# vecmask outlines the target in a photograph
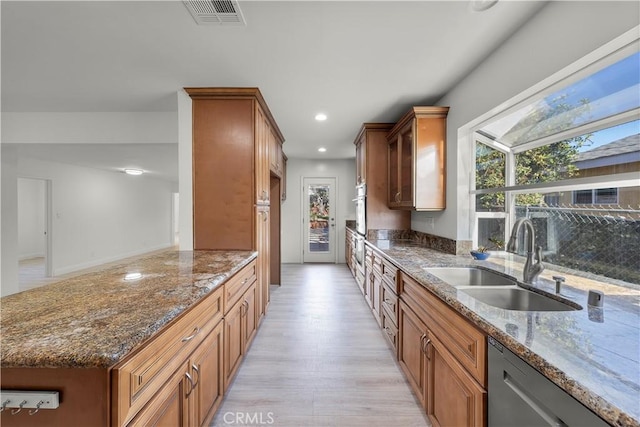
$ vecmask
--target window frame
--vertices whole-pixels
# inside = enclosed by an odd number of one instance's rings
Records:
[[[615,39],[499,106],[459,129],[460,142],[466,145],[468,152],[467,158],[469,170],[469,205],[470,236],[474,247],[478,247],[478,219],[483,218],[505,218],[505,242],[515,220],[515,195],[520,194],[588,190],[592,190],[592,200],[595,200],[595,190],[605,188],[618,188],[640,186],[640,175],[636,172],[631,172],[590,177],[571,178],[559,181],[522,185],[515,185],[515,155],[528,150],[640,119],[640,107],[564,131],[537,139],[515,147],[510,147],[488,137],[479,131],[488,124],[510,114],[535,100],[543,98],[576,82],[640,50],[640,25]],[[506,154],[505,159],[505,187],[485,189],[476,189],[476,143],[482,143]],[[505,192],[505,212],[476,212],[476,195],[498,193]]]

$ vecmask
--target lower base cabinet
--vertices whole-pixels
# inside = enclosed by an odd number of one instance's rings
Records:
[[[481,426],[485,424],[486,391],[467,373],[434,335],[430,335],[430,344],[427,349],[426,412],[433,426]]]
[[[225,330],[224,339],[225,343],[224,366],[224,387],[227,388],[240,365],[241,361],[257,331],[258,321],[259,314],[256,295],[257,291],[256,284],[252,284],[233,307],[229,310],[225,316]]]
[[[460,315],[410,277],[401,272],[401,286],[399,314],[399,322],[398,357],[400,365],[433,426],[452,426],[483,427],[487,424],[486,361],[486,336]]]

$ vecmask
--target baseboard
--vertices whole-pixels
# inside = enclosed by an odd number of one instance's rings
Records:
[[[95,267],[100,265],[117,261],[127,258],[159,250],[172,248],[174,245],[168,243],[159,245],[110,257],[108,257],[74,265],[58,268],[54,268],[52,273],[53,277],[74,272],[81,270]]]
[[[42,258],[46,255],[43,253],[33,253],[31,254],[25,254],[19,255],[18,259],[19,261],[23,261],[28,259],[37,258]]]

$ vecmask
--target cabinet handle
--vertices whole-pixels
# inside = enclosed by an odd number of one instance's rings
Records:
[[[265,211],[261,212],[263,213],[263,222],[266,222],[268,219],[268,213]]]
[[[248,279],[249,278],[245,278],[242,282],[242,285],[245,285],[247,283]]]
[[[389,327],[385,326],[385,332],[390,336],[388,337],[393,337],[393,332],[391,331]]]
[[[424,354],[425,350],[425,340],[427,339],[427,335],[425,334],[423,334],[420,339],[421,352],[422,351]]]
[[[194,383],[192,377],[188,374],[190,373],[186,372],[185,375],[190,384],[190,389],[187,391],[186,396],[187,397],[189,396],[194,389]]]
[[[427,339],[425,343],[425,347],[424,352],[426,355],[428,360],[432,360],[430,358],[430,354],[428,350],[429,348],[430,342],[431,344],[431,339]]]
[[[264,190],[262,190],[262,199],[263,201],[267,201],[268,200],[268,196],[266,191]]]
[[[192,339],[200,332],[200,328],[197,326],[196,325],[192,334],[186,337],[184,337],[182,338],[182,342],[186,342],[191,340]]]
[[[395,196],[395,201],[399,203],[401,200],[401,193],[399,192],[397,192]]]
[[[200,374],[198,366],[194,364],[192,364],[192,368],[193,370],[197,375],[194,386],[193,385],[194,389],[198,384],[200,379]]]

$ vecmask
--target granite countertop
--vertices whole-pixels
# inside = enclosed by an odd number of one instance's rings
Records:
[[[553,295],[556,283],[550,277],[560,274],[566,277],[561,296],[583,306],[582,311],[532,312],[506,310],[484,304],[425,271],[429,267],[457,267],[480,266],[520,279],[525,258],[503,252],[495,252],[487,261],[475,261],[468,255],[452,255],[426,248],[410,241],[369,240],[368,244],[378,248],[399,267],[489,335],[495,338],[559,386],[611,424],[621,426],[640,426],[640,291],[637,285],[624,286],[624,283],[603,283],[598,279],[567,270],[553,270],[548,264],[534,286]],[[605,294],[603,308],[587,307],[587,291],[595,288]]]
[[[85,274],[31,290],[0,298],[0,335],[1,367],[46,367],[107,368],[118,362],[133,349],[221,284],[256,257],[258,253],[250,251],[169,251],[128,261],[97,272]],[[127,273],[139,273],[143,276],[136,280],[124,280]]]

